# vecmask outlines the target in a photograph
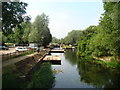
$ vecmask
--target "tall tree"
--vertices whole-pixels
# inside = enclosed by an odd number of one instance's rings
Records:
[[[19,29],[17,25],[14,30],[13,38],[14,42],[14,43],[19,44],[23,42],[22,38],[23,32],[23,30]]]
[[[7,35],[12,33],[13,32],[13,28],[16,27],[16,24],[19,28],[20,26],[20,25],[24,20],[25,16],[22,16],[26,13],[26,9],[27,3],[21,2],[2,2],[2,28],[3,34]]]
[[[32,29],[32,24],[29,22],[24,22],[21,24],[23,32],[22,39],[24,43],[28,43],[29,41],[28,39],[31,29],[32,31],[31,27]]]
[[[92,41],[93,41],[93,46],[95,46],[95,50],[97,51],[96,54],[99,52],[101,52],[101,55],[114,55],[116,57],[120,57],[119,52],[120,54],[120,27],[119,29],[120,25],[120,11],[119,13],[120,9],[120,2],[104,2],[104,9],[105,11],[103,15],[103,18],[101,18],[98,30],[98,34],[94,37]]]
[[[49,31],[48,25],[49,21],[48,16],[47,17],[44,13],[42,14],[37,16],[33,24],[32,30],[29,35],[29,42],[33,42],[38,43],[45,46],[50,43],[48,42],[51,42],[52,38],[52,37],[50,33],[50,29]]]
[[[81,56],[86,56],[91,54],[93,49],[90,48],[93,47],[89,45],[91,45],[91,39],[95,34],[96,36],[97,31],[96,33],[97,29],[97,27],[95,26],[91,26],[89,27],[83,31],[82,30],[82,34],[80,40],[78,44],[78,55]]]
[[[102,18],[101,16],[100,22],[96,29],[96,31],[93,30],[91,33],[92,27],[90,31],[90,28],[87,28],[84,32],[82,40],[80,40],[79,45],[78,55],[92,54],[94,56],[108,56],[112,55],[117,58],[116,59],[120,58],[120,11],[119,13],[120,9],[120,2],[104,2],[104,11],[106,11],[102,14],[103,16]]]

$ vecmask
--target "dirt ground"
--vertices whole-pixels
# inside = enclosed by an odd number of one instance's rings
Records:
[[[9,50],[0,50],[0,55],[10,53],[15,52],[15,48],[9,48]]]

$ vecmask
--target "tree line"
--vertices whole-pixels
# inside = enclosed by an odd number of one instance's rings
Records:
[[[120,11],[119,13],[120,9],[120,2],[103,2],[104,6],[104,14],[103,12],[101,19],[100,17],[100,22],[98,26],[91,27],[91,26],[82,32],[84,33],[84,34],[79,42],[78,49],[79,50],[78,53],[79,56],[85,56],[89,55],[96,56],[114,56],[117,60],[120,56]]]
[[[0,35],[2,35],[2,43],[0,44],[9,43],[14,43],[18,45],[21,44],[27,44],[31,42],[34,43],[39,43],[39,44],[44,46],[48,45],[51,41],[52,40],[52,36],[49,29],[48,24],[49,24],[49,20],[48,16],[43,13],[40,15],[38,15],[33,23],[31,23],[31,17],[29,16],[24,15],[26,14],[26,8],[28,5],[27,3],[21,2],[2,2],[2,18],[1,16],[2,20],[2,30],[0,31]]]
[[[90,55],[99,57],[104,56],[112,56],[116,58],[116,59],[120,58],[120,2],[103,2],[104,6],[104,12],[100,18],[99,23],[99,25],[95,26],[90,26],[84,30],[72,30],[71,33],[70,31],[66,37],[61,39],[60,42],[60,43],[69,44],[73,44],[71,45],[78,44],[78,51],[77,53],[79,57],[83,57],[88,56]]]

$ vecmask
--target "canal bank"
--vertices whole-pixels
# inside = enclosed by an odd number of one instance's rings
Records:
[[[37,68],[37,64],[41,64],[42,60],[46,55],[47,54],[46,51],[42,51],[39,53],[37,53],[30,56],[23,56],[18,58],[14,58],[17,59],[13,61],[11,60],[8,61],[10,62],[11,61],[11,63],[9,64],[10,63],[6,64],[3,64],[3,73],[6,69],[6,68],[12,65],[14,65],[17,71],[23,75],[27,76],[26,75],[30,72],[31,72],[31,70],[35,68],[36,66]]]
[[[42,51],[44,52],[41,52],[31,57],[29,57],[14,64],[12,64],[3,68],[2,79],[3,84],[3,88],[44,88],[46,86],[47,88],[51,88],[52,86],[53,80],[54,82],[54,77],[52,73],[51,66],[51,64],[49,63],[43,63],[42,61],[45,56],[46,56],[47,52],[46,51]]]

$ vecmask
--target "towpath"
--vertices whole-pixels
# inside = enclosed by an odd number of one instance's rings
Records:
[[[8,65],[13,64],[20,61],[32,56],[35,56],[33,55],[37,54],[37,52],[34,53],[29,55],[19,57],[12,59],[2,62],[2,67],[4,67]]]

